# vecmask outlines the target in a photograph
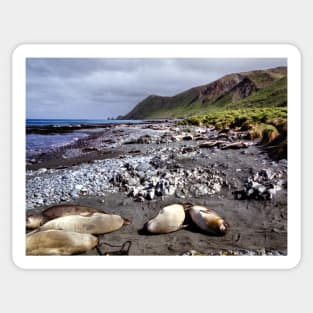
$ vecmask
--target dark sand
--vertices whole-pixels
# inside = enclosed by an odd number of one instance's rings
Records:
[[[233,188],[223,188],[221,192],[216,194],[182,199],[172,196],[157,197],[151,201],[137,202],[134,198],[128,197],[125,192],[109,193],[104,197],[84,196],[70,202],[97,208],[124,216],[133,222],[129,225],[124,226],[118,231],[100,236],[99,248],[88,251],[85,255],[111,254],[120,250],[124,242],[131,241],[128,255],[181,255],[192,249],[204,254],[221,254],[225,251],[230,254],[266,254],[283,255],[287,254],[287,190],[283,189],[276,194],[272,200],[235,200],[232,194]],[[191,226],[173,233],[161,235],[143,235],[138,232],[146,222],[157,214],[160,209],[166,205],[183,202],[204,205],[215,210],[230,224],[230,228],[226,236],[214,236],[205,234]],[[193,168],[197,166],[210,166],[214,164],[217,168],[222,169],[229,180],[234,180],[233,186],[248,176],[250,171],[264,168],[264,159],[270,164],[269,158],[256,146],[252,146],[247,149],[247,153],[242,154],[242,149],[236,150],[215,150],[210,154],[210,158],[204,155],[197,158],[191,157],[178,158],[174,161],[184,168]],[[41,156],[41,163],[28,164],[27,169],[68,167],[97,159],[114,158],[121,158],[124,154],[145,155],[152,144],[131,144],[129,145],[120,145],[114,148],[104,148],[71,158],[63,159],[59,156],[65,151],[58,151],[53,154]],[[173,146],[195,146],[199,143],[194,140],[169,144]],[[94,140],[98,140],[99,136],[95,136],[93,140],[85,141],[83,146],[94,146]],[[82,145],[80,141],[72,149]]]
[[[118,231],[100,236],[101,238],[99,247],[102,253],[114,251],[119,251],[122,244],[130,239],[131,242],[130,255],[178,255],[191,250],[195,250],[202,253],[217,253],[222,250],[236,250],[240,249],[251,250],[258,250],[263,249],[283,252],[287,250],[286,208],[278,201],[274,207],[259,201],[245,201],[210,199],[187,199],[194,203],[205,205],[212,208],[226,219],[230,224],[230,231],[224,236],[214,236],[202,233],[198,230],[192,227],[168,234],[158,235],[142,235],[137,232],[147,220],[155,216],[162,207],[169,204],[182,202],[173,197],[162,200],[138,203],[120,193],[105,197],[105,199],[88,198],[80,199],[77,203],[105,210],[110,212],[119,214],[131,220],[131,224],[124,227]],[[99,253],[95,249],[86,253],[89,255],[95,255]],[[105,203],[99,203],[102,199]],[[109,247],[113,245],[118,247]]]

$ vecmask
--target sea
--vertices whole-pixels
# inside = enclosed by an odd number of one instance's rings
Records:
[[[53,150],[56,148],[64,146],[73,143],[78,140],[85,137],[89,136],[88,132],[84,133],[83,129],[78,131],[74,131],[71,133],[49,134],[26,134],[26,152],[27,158],[31,158],[38,154],[49,151]],[[56,126],[74,126],[81,125],[104,124],[110,124],[133,123],[139,123],[143,121],[139,120],[118,120],[96,119],[26,119],[26,126],[46,126],[51,125]]]
[[[26,119],[26,126],[37,126],[52,125],[56,126],[77,125],[81,125],[86,124],[84,125],[101,124],[111,124],[132,123],[139,123],[143,121],[139,120],[118,120],[98,119]]]

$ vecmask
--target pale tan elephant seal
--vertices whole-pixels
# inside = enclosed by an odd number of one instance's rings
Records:
[[[26,255],[69,255],[83,253],[97,246],[98,244],[98,238],[90,234],[84,234],[75,232],[71,232],[60,230],[46,230],[44,231],[35,231],[31,233],[26,236]]]
[[[153,234],[163,234],[173,232],[185,227],[183,223],[185,219],[185,213],[184,206],[179,204],[173,204],[163,208],[159,211],[158,215],[153,218],[147,222],[144,226],[143,231]]]
[[[119,229],[124,225],[131,224],[128,220],[121,217],[121,216],[113,214],[107,214],[97,212],[93,213],[81,215],[70,215],[57,218],[49,221],[40,227],[40,230],[54,229],[58,229],[82,233],[97,234],[102,234],[109,233],[115,231]]]

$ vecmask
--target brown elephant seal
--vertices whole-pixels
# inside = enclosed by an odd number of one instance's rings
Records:
[[[61,205],[57,205],[49,207],[43,210],[42,213],[45,217],[46,218],[50,220],[56,218],[65,216],[78,214],[78,215],[82,214],[94,213],[98,212],[101,213],[105,213],[105,212],[99,209],[90,207],[76,205],[70,204],[65,204]]]
[[[236,149],[247,148],[248,146],[249,145],[241,141],[237,142],[235,142],[227,144],[226,144],[220,148],[223,150],[230,149]]]
[[[56,205],[49,207],[45,209],[40,212],[27,212],[26,219],[26,227],[29,229],[34,229],[38,228],[42,225],[50,220],[61,217],[71,215],[88,215],[91,213],[97,213],[95,212],[103,213],[107,213],[103,211],[95,208],[76,205],[70,204],[63,204],[61,205]]]
[[[55,229],[59,229],[63,230],[76,232],[80,233],[99,234],[109,233],[120,229],[123,225],[130,224],[128,220],[121,217],[121,216],[113,214],[106,214],[97,212],[95,213],[89,213],[89,215],[69,215],[57,218],[49,221],[40,227],[40,230]]]
[[[163,234],[173,232],[185,227],[183,223],[185,219],[185,213],[184,206],[180,204],[173,204],[163,208],[159,211],[158,215],[153,218],[146,223],[143,228],[143,231],[153,234]]]
[[[200,144],[199,145],[200,148],[211,148],[222,145],[223,144],[225,144],[225,141],[217,140],[208,140],[210,141],[206,141]]]
[[[69,255],[83,253],[97,246],[98,244],[98,238],[90,234],[85,234],[73,232],[64,231],[60,230],[47,230],[43,231],[35,231],[26,236],[26,255]]]
[[[229,224],[221,217],[215,212],[212,210],[208,208],[202,206],[196,205],[194,205],[189,208],[189,213],[192,220],[200,229],[208,233],[210,233],[216,235],[225,235],[229,227]]]

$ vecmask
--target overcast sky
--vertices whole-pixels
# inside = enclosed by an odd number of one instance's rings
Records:
[[[132,59],[66,58],[28,58],[27,63],[27,103],[27,118],[103,119],[128,113],[136,104],[151,94],[166,96],[171,96],[195,86],[206,84],[219,78],[225,74],[258,69],[262,69],[280,66],[286,66],[286,59],[261,59],[257,58],[243,59],[193,59]]]

